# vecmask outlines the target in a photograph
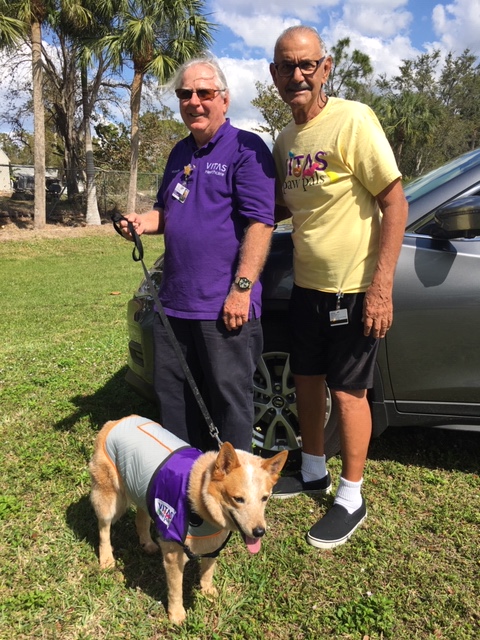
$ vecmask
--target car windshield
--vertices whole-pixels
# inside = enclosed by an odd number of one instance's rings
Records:
[[[405,195],[409,203],[413,202],[419,198],[424,196],[455,177],[460,174],[480,164],[480,150],[479,149],[466,153],[446,164],[412,181],[404,187]]]

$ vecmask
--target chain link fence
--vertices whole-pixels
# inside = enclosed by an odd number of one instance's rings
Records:
[[[119,210],[125,213],[130,175],[129,171],[112,171],[96,170],[95,180],[98,208],[101,217],[107,217],[112,211]],[[10,186],[12,193],[12,198],[29,200],[34,198],[34,167],[30,165],[1,165],[0,168],[8,169]],[[137,211],[141,212],[151,208],[155,200],[162,178],[162,174],[150,173],[139,173],[137,179]],[[52,168],[46,168],[46,184],[47,200],[51,202],[50,210],[58,202],[67,198],[66,177],[65,173],[62,169]],[[86,187],[83,174],[75,176],[79,194],[73,198],[77,210],[85,212],[86,208]]]
[[[101,215],[108,215],[110,211],[117,210],[125,212],[128,193],[129,179],[130,175],[129,172],[114,171],[99,171],[96,175],[95,181],[97,193],[97,198],[99,210]],[[140,212],[151,208],[156,198],[162,177],[160,174],[146,173],[139,173],[137,179],[137,211]]]

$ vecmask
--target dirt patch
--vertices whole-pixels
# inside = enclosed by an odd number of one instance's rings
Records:
[[[13,198],[8,194],[0,194],[0,240],[27,240],[37,238],[80,237],[88,235],[108,234],[115,233],[110,218],[110,213],[101,219],[101,225],[87,225],[85,221],[85,215],[76,207],[66,202],[47,203],[46,226],[40,230],[34,227],[34,205],[33,200],[21,200]]]
[[[12,194],[0,191],[0,240],[26,240],[33,238],[78,237],[88,235],[115,233],[110,216],[115,211],[123,212],[121,204],[111,203],[111,209],[101,214],[101,225],[87,225],[85,219],[84,206],[81,201],[77,203],[70,203],[65,200],[47,200],[46,225],[43,229],[34,229],[34,204],[33,199],[21,199],[17,193]],[[153,201],[151,197],[139,193],[137,195],[136,212],[141,213],[149,211],[152,207]]]
[[[105,224],[99,225],[86,225],[82,227],[68,227],[58,224],[48,224],[42,229],[19,229],[14,226],[0,227],[0,241],[7,241],[11,240],[21,241],[25,241],[42,238],[50,238],[48,239],[71,237],[83,237],[91,235],[98,235],[102,234],[109,235],[115,232],[112,225]]]

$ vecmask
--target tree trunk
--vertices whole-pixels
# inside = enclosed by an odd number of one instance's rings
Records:
[[[39,229],[44,228],[46,224],[46,189],[45,176],[46,172],[45,163],[45,127],[43,97],[43,70],[41,48],[41,25],[38,21],[34,21],[31,26],[32,60],[33,103],[34,129],[34,183],[35,189],[34,212],[34,228]]]
[[[87,70],[84,64],[82,64],[81,72],[82,92],[82,97],[84,124],[84,129],[86,165],[86,182],[87,198],[86,221],[87,225],[100,225],[101,221],[98,207],[96,191],[94,159],[90,123],[90,111],[88,97]]]
[[[130,104],[131,110],[131,145],[130,174],[129,189],[127,203],[126,212],[131,213],[135,211],[136,203],[138,167],[139,145],[139,118],[142,86],[144,73],[135,68],[134,76],[132,84]]]
[[[86,221],[87,225],[100,225],[101,221],[98,206],[95,179],[95,173],[93,149],[90,127],[90,120],[88,119],[85,124],[85,142],[86,164],[86,182],[87,198]]]
[[[64,152],[64,161],[65,183],[66,183],[68,200],[73,202],[80,193],[78,179],[78,166],[75,154],[69,144],[68,138],[62,137],[65,145]]]
[[[59,94],[55,99],[56,104],[54,110],[56,123],[64,142],[64,164],[66,175],[67,192],[69,201],[75,201],[76,197],[80,194],[79,181],[78,137],[75,122],[77,110],[77,92],[78,50],[76,46],[69,46],[67,40],[61,36],[60,45],[62,52],[62,64],[63,70]]]

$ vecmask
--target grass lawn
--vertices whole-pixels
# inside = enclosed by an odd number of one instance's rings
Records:
[[[156,408],[133,393],[124,382],[127,347],[126,303],[141,278],[141,268],[131,260],[131,246],[114,234],[97,236],[0,241],[1,279],[0,436],[0,640],[36,638],[66,640],[152,640],[156,639],[223,640],[307,640],[381,638],[406,639],[476,639],[480,637],[480,477],[480,434],[418,429],[390,430],[372,444],[364,488],[370,516],[348,544],[327,552],[306,545],[305,532],[326,509],[329,503],[301,496],[288,500],[271,500],[267,507],[269,530],[259,554],[251,557],[236,534],[221,555],[216,576],[219,598],[212,602],[196,591],[197,566],[189,563],[185,592],[189,618],[180,629],[167,622],[165,579],[160,556],[147,558],[137,545],[132,512],[113,527],[113,543],[118,561],[116,571],[98,571],[96,522],[89,501],[88,463],[96,433],[104,421],[136,412],[156,419]],[[147,264],[161,252],[162,239],[150,237],[144,241]],[[336,482],[341,464],[335,457],[329,466]]]

